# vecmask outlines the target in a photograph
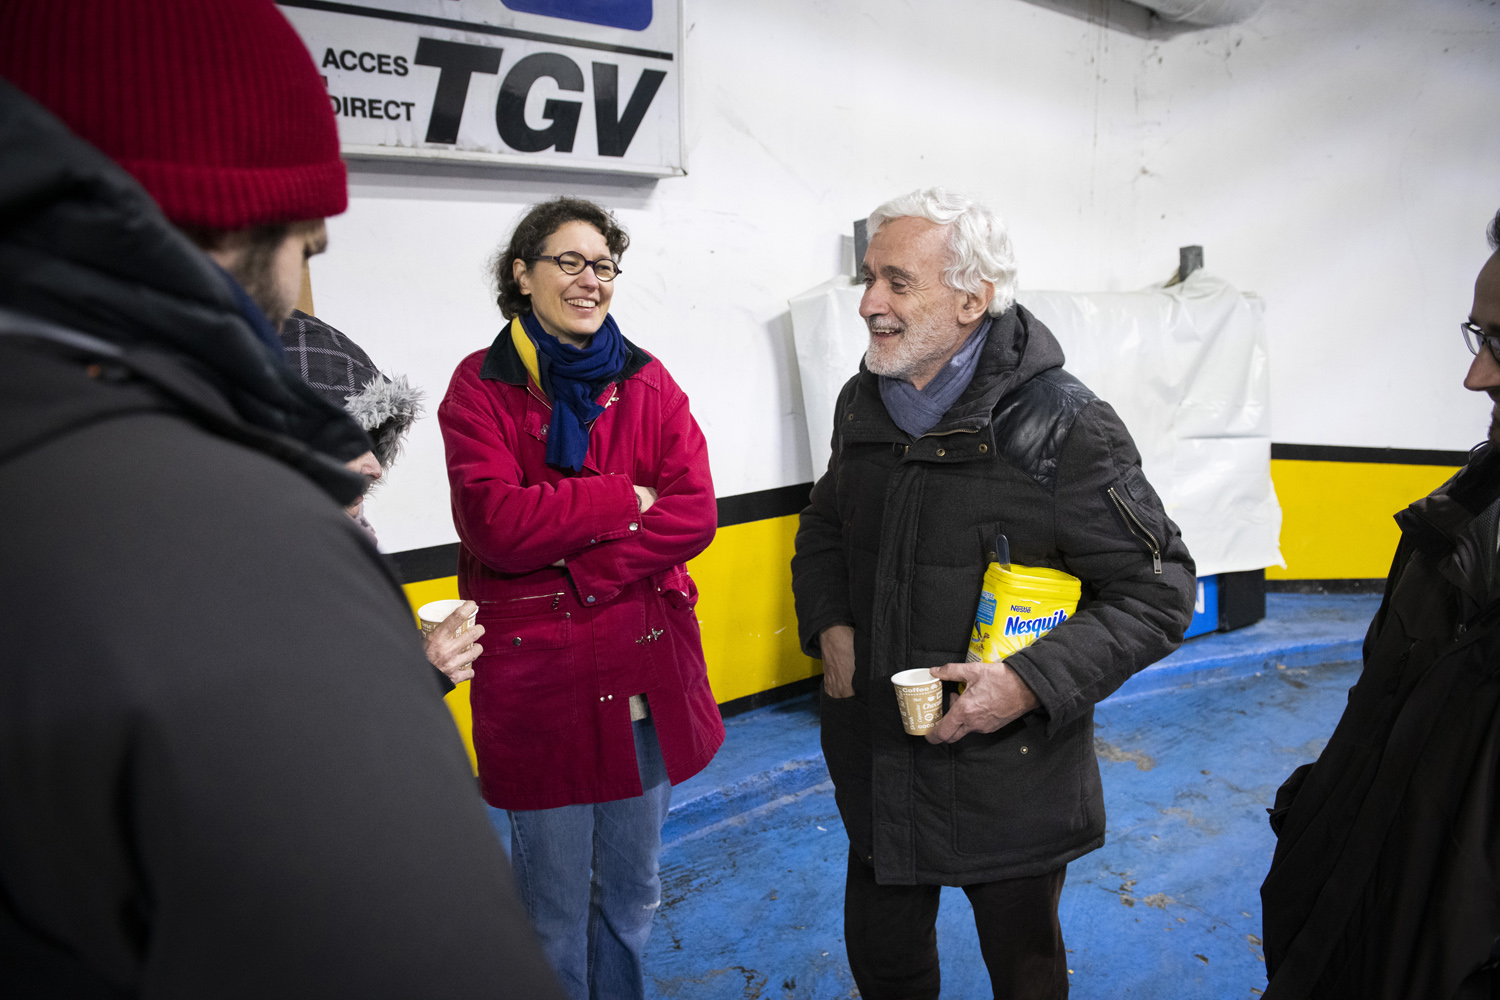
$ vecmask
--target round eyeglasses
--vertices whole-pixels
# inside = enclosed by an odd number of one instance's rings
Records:
[[[585,266],[591,267],[599,281],[611,282],[622,270],[609,258],[589,260],[579,253],[570,251],[559,255],[539,255],[533,260],[546,260],[554,262],[565,274],[574,275],[581,273]]]
[[[1493,359],[1500,363],[1500,336],[1486,334],[1482,328],[1470,321],[1463,321],[1461,325],[1461,331],[1466,345],[1472,354],[1477,356],[1482,346],[1487,344]]]

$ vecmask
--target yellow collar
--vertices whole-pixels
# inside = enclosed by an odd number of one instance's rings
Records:
[[[531,379],[541,388],[536,348],[529,335],[525,331],[518,315],[511,322],[511,333],[512,341]]]

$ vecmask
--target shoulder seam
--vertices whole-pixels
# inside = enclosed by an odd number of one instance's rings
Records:
[[[1014,427],[1032,432],[1028,438],[1014,437],[1022,444],[1010,447],[997,436],[996,445],[1000,455],[1043,488],[1055,493],[1058,483],[1058,463],[1062,451],[1082,412],[1099,399],[1083,383],[1059,367],[1040,373],[997,403],[998,418],[992,428],[999,430],[1014,420]],[[1039,399],[1042,394],[1049,395],[1047,400]]]

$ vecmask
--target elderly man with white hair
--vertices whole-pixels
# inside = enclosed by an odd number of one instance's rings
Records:
[[[845,904],[845,939],[851,970],[865,1000],[937,998],[940,987],[935,928],[941,885],[962,887],[973,905],[980,944],[996,997],[1065,998],[1069,979],[1057,910],[1067,863],[1103,845],[1105,824],[1101,783],[1093,748],[1093,706],[1135,673],[1177,647],[1191,618],[1195,586],[1192,558],[1143,473],[1132,439],[1113,409],[1062,368],[1063,351],[1048,329],[1014,299],[1016,268],[1009,238],[1002,221],[982,204],[941,189],[926,189],[886,202],[869,217],[862,306],[871,339],[860,371],[844,386],[836,406],[831,460],[802,515],[791,568],[803,649],[824,660],[821,739],[850,843]],[[987,564],[1010,563],[1061,570],[1082,582],[1077,611],[1032,644],[996,663],[964,663]],[[925,738],[904,733],[891,677],[925,667],[947,688],[948,712]]]

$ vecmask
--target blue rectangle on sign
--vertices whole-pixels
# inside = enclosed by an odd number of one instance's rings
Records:
[[[1193,617],[1185,633],[1186,638],[1216,631],[1219,627],[1218,589],[1216,576],[1198,578],[1196,599]]]
[[[653,15],[652,0],[502,0],[506,8],[516,11],[636,31],[644,30],[650,25]]]

